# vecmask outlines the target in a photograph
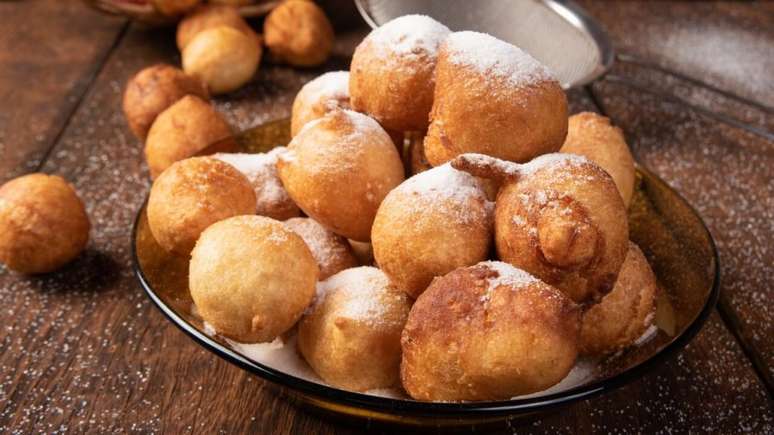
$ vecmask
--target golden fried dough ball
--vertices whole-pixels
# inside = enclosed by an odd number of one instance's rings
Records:
[[[401,358],[400,337],[412,304],[405,294],[394,287],[379,269],[372,267],[359,267],[342,271],[318,284],[318,292],[314,303],[299,325],[298,346],[301,353],[312,368],[326,382],[338,388],[357,391],[391,387],[399,383],[399,366]]]
[[[0,186],[0,262],[4,263],[8,269],[27,274],[44,273],[54,271],[75,258],[85,249],[89,237],[90,223],[82,202],[71,185],[59,176],[34,173],[13,179]]]
[[[295,217],[284,222],[285,226],[303,238],[317,262],[320,272],[319,280],[324,280],[342,270],[358,266],[358,262],[347,239],[334,233],[310,218]]]
[[[451,34],[441,46],[436,71],[436,82],[430,126],[425,141],[426,154],[431,164],[437,165],[461,153],[480,153],[511,161],[524,162],[542,154],[558,151],[564,142],[567,130],[567,99],[556,79],[548,69],[519,48],[486,34],[465,31]]]
[[[281,222],[261,216],[237,216],[213,224],[203,232],[191,254],[189,270],[189,286],[191,295],[200,315],[220,334],[243,343],[270,342],[290,329],[297,321],[313,299],[318,275],[317,264],[307,246],[299,236],[284,227]]]
[[[214,142],[231,136],[231,129],[221,115],[207,102],[193,95],[189,95],[182,98],[159,115],[152,125],[148,134],[145,147],[145,156],[152,178],[156,177],[173,163],[192,156],[200,152]]]
[[[391,139],[377,122],[363,114],[346,110],[335,110],[308,124],[289,144],[289,152],[280,155],[277,165],[282,182],[292,198],[306,214],[338,234],[359,241],[369,241],[374,217],[380,204],[389,191],[403,181],[404,172],[401,160]]]
[[[372,243],[376,262],[398,288],[415,298],[421,294],[435,277],[443,275],[459,267],[473,265],[487,258],[492,239],[492,204],[487,201],[481,182],[467,173],[453,169],[450,165],[446,164],[415,175],[390,192],[379,207],[372,229]]]
[[[177,48],[182,51],[195,36],[202,31],[220,26],[228,26],[240,31],[249,36],[256,37],[255,33],[239,13],[237,9],[231,6],[212,4],[208,4],[200,6],[180,21],[177,28],[176,37]]]
[[[194,157],[174,163],[155,180],[150,191],[147,208],[148,223],[152,234],[161,247],[168,251],[183,255],[189,254],[201,232],[214,223],[232,216],[255,213],[255,193],[247,178],[231,165],[210,157]]]
[[[151,0],[151,2],[156,11],[167,16],[176,16],[181,15],[195,8],[202,0]]]
[[[170,65],[158,64],[146,68],[137,73],[129,80],[123,95],[123,110],[130,128],[139,139],[145,140],[151,125],[159,114],[186,95],[195,95],[205,100],[209,99],[207,89],[200,80],[186,74],[181,70]]]
[[[563,291],[575,301],[581,303],[596,303],[612,289],[628,248],[628,221],[626,209],[612,179],[603,169],[583,156],[571,154],[552,153],[538,157],[527,164],[521,165],[475,154],[464,154],[454,159],[452,166],[483,176],[490,171],[505,180],[497,196],[495,215],[495,240],[499,258],[532,274]]]
[[[229,26],[217,26],[197,33],[182,51],[182,60],[183,68],[186,72],[199,78],[207,85],[209,91],[214,94],[222,94],[236,90],[251,80],[257,70],[262,52],[259,42],[255,36],[246,34]]]
[[[334,32],[331,24],[323,11],[313,1],[297,0],[286,0],[278,5],[267,17],[264,24],[264,33],[265,43],[273,58],[287,63],[291,65],[303,67],[314,66],[324,63],[331,54],[334,40]]]
[[[458,269],[434,281],[416,301],[412,308],[401,339],[402,348],[401,377],[404,388],[413,399],[425,401],[467,401],[500,400],[543,390],[558,383],[570,372],[576,361],[580,320],[580,309],[560,291],[521,270],[501,262],[483,262],[474,266]]]
[[[584,313],[582,322],[580,340],[581,353],[589,355],[602,355],[611,353],[631,345],[644,334],[654,321],[657,286],[656,279],[646,259],[639,248],[635,244],[630,242],[628,252],[613,289],[600,303],[591,307]]]
[[[635,179],[634,160],[621,130],[611,124],[609,118],[590,112],[583,112],[569,117],[568,133],[564,144],[559,152],[570,153],[582,155],[593,161],[604,169],[613,178],[626,206],[630,203],[633,194]]]
[[[256,214],[279,220],[286,220],[300,215],[300,210],[290,197],[280,180],[276,167],[276,163],[279,155],[287,151],[286,147],[277,147],[266,153],[251,154],[235,153],[217,153],[212,156],[232,165],[246,176],[255,191],[256,197]]]
[[[350,88],[353,108],[374,117],[384,128],[400,131],[427,131],[435,83],[435,70],[438,54],[438,49],[442,42],[451,32],[447,27],[431,18],[423,15],[407,15],[395,19],[381,26],[370,33],[355,50],[351,63]]]
[[[312,120],[320,118],[332,110],[339,108],[350,109],[349,96],[349,71],[336,71],[323,74],[312,80],[303,86],[295,98],[292,108],[291,125],[291,136],[295,136],[305,124]]]

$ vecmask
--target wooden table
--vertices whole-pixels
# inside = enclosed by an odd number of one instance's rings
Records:
[[[171,30],[148,30],[122,19],[102,16],[73,1],[33,0],[0,4],[0,182],[31,171],[59,173],[71,181],[86,201],[94,229],[88,251],[67,268],[47,276],[27,277],[0,270],[0,432],[156,432],[355,433],[357,428],[341,426],[294,407],[270,391],[265,382],[221,360],[193,343],[153,307],[135,282],[130,265],[130,228],[136,211],[150,186],[140,144],[129,132],[120,110],[121,90],[132,73],[157,61],[180,63]],[[774,153],[774,2],[614,2],[588,0],[581,3],[606,26],[621,57],[605,80],[570,93],[573,111],[592,110],[604,113],[623,128],[638,160],[672,184],[696,207],[709,225],[721,251],[722,300],[702,331],[684,351],[638,381],[612,393],[567,407],[527,426],[501,427],[503,431],[538,432],[774,432],[773,389],[774,353]],[[325,70],[347,68],[352,47],[366,33],[363,28],[341,34],[335,57],[322,69],[300,71],[265,64],[252,85],[216,102],[237,129],[289,114],[292,99],[302,84]]]

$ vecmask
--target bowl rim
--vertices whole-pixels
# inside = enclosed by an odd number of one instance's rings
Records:
[[[218,342],[182,318],[155,293],[140,267],[136,243],[139,224],[147,204],[147,196],[136,214],[131,233],[131,251],[133,271],[144,291],[158,309],[173,323],[202,347],[231,363],[253,374],[298,393],[322,400],[371,411],[417,417],[492,417],[514,414],[541,412],[567,404],[596,396],[604,392],[611,391],[642,377],[646,373],[681,350],[694,338],[716,306],[720,291],[720,269],[719,256],[714,238],[696,209],[680,194],[654,173],[636,163],[636,169],[672,192],[698,219],[709,241],[715,268],[712,285],[704,305],[697,316],[685,327],[684,331],[651,357],[624,371],[609,377],[544,396],[496,401],[466,402],[425,402],[408,399],[397,399],[349,391],[302,379],[244,357],[234,350]]]

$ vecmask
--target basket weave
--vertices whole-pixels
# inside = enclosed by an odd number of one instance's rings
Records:
[[[124,16],[151,25],[162,25],[175,23],[181,18],[166,16],[158,12],[148,0],[84,0],[86,4],[100,11],[111,14]],[[255,17],[264,15],[271,11],[280,1],[278,0],[256,0],[253,4],[242,6],[238,8],[241,15],[245,17]]]

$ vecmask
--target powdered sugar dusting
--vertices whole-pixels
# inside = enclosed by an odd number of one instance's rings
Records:
[[[334,291],[340,296],[336,314],[341,317],[357,320],[373,325],[379,324],[386,321],[385,317],[388,306],[384,303],[393,298],[406,298],[404,294],[392,287],[386,275],[379,269],[369,266],[363,266],[344,270],[332,276],[326,280],[318,283],[317,288],[317,294],[314,304],[313,310],[320,304]]]
[[[491,212],[491,203],[487,200],[480,180],[465,172],[454,169],[450,164],[446,163],[413,176],[397,187],[395,191],[403,194],[412,196],[415,200],[408,205],[418,212],[427,208],[428,204],[444,204],[444,208],[452,217],[463,223],[471,222],[488,217],[481,215],[481,208],[466,206],[472,200],[482,201],[485,205],[484,209],[486,213]]]
[[[521,166],[521,175],[528,175],[540,170],[548,168],[557,168],[563,166],[570,166],[577,167],[585,165],[597,166],[584,156],[574,154],[564,153],[549,153],[537,157],[525,164]]]
[[[435,58],[440,45],[451,32],[446,26],[425,15],[406,15],[394,19],[376,29],[364,40],[398,55],[416,55],[425,54]]]
[[[469,31],[452,33],[447,39],[444,47],[448,52],[448,58],[451,62],[461,66],[469,66],[474,68],[484,76],[493,76],[507,79],[515,86],[528,86],[547,80],[556,81],[555,77],[549,69],[531,56],[517,47],[487,34]]]
[[[489,269],[497,272],[499,276],[488,279],[488,284],[490,289],[494,289],[502,285],[516,288],[525,286],[531,283],[539,281],[538,279],[522,269],[517,268],[507,263],[498,261],[485,261],[478,264],[488,267]]]
[[[256,213],[262,215],[271,215],[271,211],[282,205],[289,204],[294,206],[290,197],[279,178],[276,165],[279,155],[287,152],[286,147],[277,147],[266,153],[253,154],[233,153],[216,153],[214,157],[233,166],[247,177],[256,194]]]
[[[321,272],[331,270],[339,259],[351,256],[348,250],[349,245],[345,239],[329,230],[316,221],[310,218],[293,218],[286,221],[285,224],[288,228],[301,236],[309,248],[313,256],[319,265]]]
[[[348,101],[350,97],[349,90],[349,71],[335,71],[323,74],[304,85],[299,93],[304,95],[314,101],[323,102],[327,108],[332,109],[336,107],[342,107],[341,102]]]

